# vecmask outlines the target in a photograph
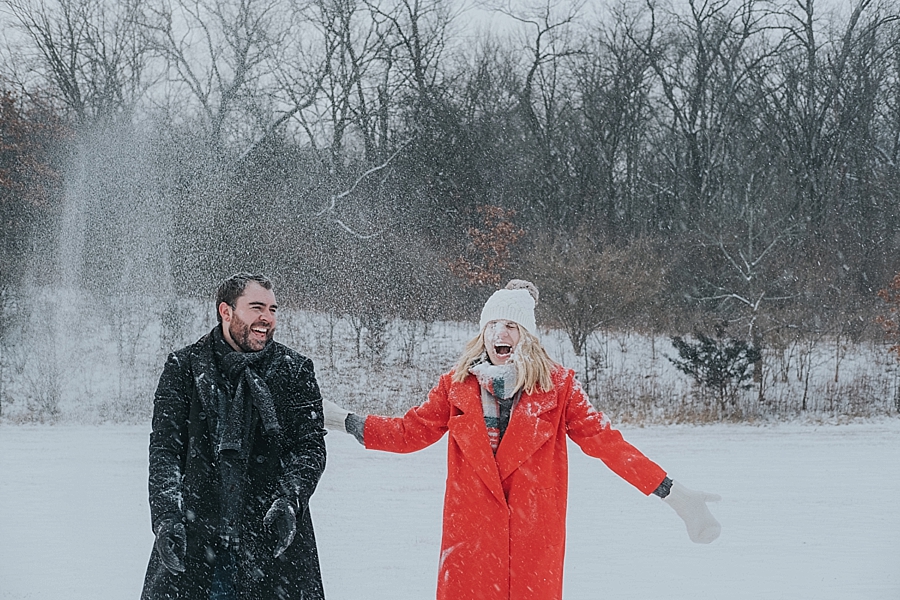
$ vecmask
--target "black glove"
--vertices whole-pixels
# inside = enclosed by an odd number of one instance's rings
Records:
[[[277,542],[273,557],[278,557],[289,547],[293,540],[296,532],[296,517],[294,509],[290,502],[284,498],[278,498],[273,503],[271,507],[267,512],[263,522],[265,526],[271,530],[273,529],[277,537]]]
[[[155,546],[162,563],[169,572],[175,575],[185,571],[184,561],[187,545],[185,528],[179,516],[173,516],[162,519],[156,529],[156,537]]]

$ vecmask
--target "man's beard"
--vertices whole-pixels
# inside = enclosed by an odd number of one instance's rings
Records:
[[[269,326],[264,343],[251,338],[251,327],[256,324],[250,325],[242,321],[235,315],[232,319],[228,329],[232,339],[243,352],[256,352],[260,351],[272,340],[274,333],[274,327]]]

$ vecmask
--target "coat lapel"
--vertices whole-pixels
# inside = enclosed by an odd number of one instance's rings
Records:
[[[505,479],[539,449],[546,441],[552,437],[556,428],[546,414],[557,406],[557,395],[554,391],[548,392],[538,392],[531,394],[523,394],[512,412],[509,424],[497,451],[496,457],[501,481]]]
[[[208,339],[199,352],[191,355],[192,365],[192,372],[194,379],[194,386],[200,401],[202,408],[206,415],[206,421],[210,440],[216,440],[216,431],[217,427],[219,386],[214,375],[214,363],[215,359],[213,355],[212,340]]]
[[[449,430],[452,439],[459,447],[461,452],[488,488],[500,502],[505,504],[506,500],[496,462],[490,447],[480,396],[480,388],[475,377],[469,377],[463,383],[452,387],[449,400],[461,413],[450,417]]]

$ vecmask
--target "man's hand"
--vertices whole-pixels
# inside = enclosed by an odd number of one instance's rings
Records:
[[[274,553],[274,557],[278,558],[290,545],[294,538],[296,531],[296,517],[294,509],[288,500],[284,498],[278,498],[274,502],[266,514],[263,521],[264,525],[269,529],[274,531],[277,537],[277,543]]]
[[[324,422],[326,429],[347,433],[345,422],[349,411],[328,400],[323,399]]]
[[[185,528],[179,516],[172,516],[162,520],[157,527],[155,546],[161,562],[171,574],[176,575],[185,571],[184,561],[187,545]]]
[[[690,538],[693,542],[707,544],[715,540],[721,532],[721,526],[708,509],[706,502],[715,502],[722,499],[719,495],[691,490],[674,481],[669,494],[663,500],[672,507],[685,523]]]

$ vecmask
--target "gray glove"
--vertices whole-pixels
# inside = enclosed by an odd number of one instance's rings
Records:
[[[162,519],[157,527],[155,546],[161,562],[171,574],[176,575],[185,571],[184,561],[187,545],[185,528],[178,514]]]
[[[290,502],[284,498],[279,498],[274,501],[264,517],[263,523],[268,529],[273,530],[276,535],[277,539],[276,547],[274,551],[274,557],[278,558],[290,545],[294,538],[296,531],[296,517],[294,509]]]
[[[706,502],[714,502],[722,499],[719,495],[691,490],[674,481],[670,492],[663,500],[672,507],[685,523],[690,538],[693,542],[707,544],[715,540],[721,532],[721,526],[708,509]]]

